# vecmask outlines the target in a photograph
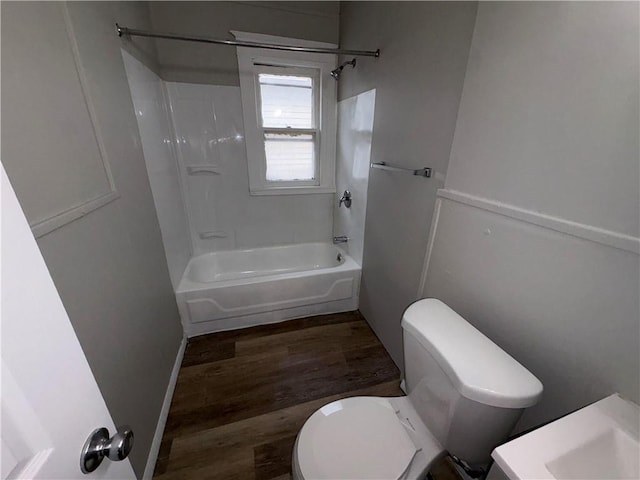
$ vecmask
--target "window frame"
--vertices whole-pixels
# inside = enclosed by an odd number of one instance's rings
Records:
[[[269,50],[247,47],[237,47],[237,52],[244,122],[250,195],[261,195],[335,193],[336,119],[337,114],[336,81],[330,76],[330,72],[335,66],[338,58],[334,55]],[[315,114],[317,122],[314,129],[294,129],[298,131],[315,131],[315,178],[311,180],[277,181],[267,181],[266,176],[265,133],[272,130],[275,134],[278,128],[262,127],[259,74],[291,74],[295,76],[296,72],[317,72],[314,78],[314,106],[320,107]],[[241,32],[232,32],[237,39],[249,41],[313,47],[337,48],[332,44]],[[279,129],[285,133],[289,129]]]
[[[263,143],[267,133],[284,134],[311,134],[314,139],[314,178],[309,180],[299,180],[275,181],[266,179],[266,152],[265,161],[260,164],[260,175],[264,177],[266,183],[274,188],[290,187],[294,182],[296,186],[320,186],[320,159],[321,125],[320,82],[320,71],[314,68],[264,65],[254,65],[254,79],[256,94],[257,121]],[[313,128],[289,128],[265,127],[262,117],[261,91],[259,77],[262,73],[277,75],[307,76],[312,79],[313,107]]]

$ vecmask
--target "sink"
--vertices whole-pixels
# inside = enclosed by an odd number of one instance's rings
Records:
[[[613,479],[640,479],[640,465],[638,461],[638,443],[620,429],[611,429],[569,452],[546,464],[549,471],[558,479],[592,480]]]
[[[616,394],[614,394],[535,430],[495,449],[492,456],[499,467],[511,480],[539,479],[586,480],[640,479],[640,407]]]

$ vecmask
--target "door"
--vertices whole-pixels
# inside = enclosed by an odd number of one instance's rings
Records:
[[[83,474],[80,468],[81,449],[90,434],[95,428],[106,427],[112,436],[115,432],[115,427],[23,212],[2,166],[1,171],[1,331],[1,478],[56,479],[134,479],[135,475],[128,459],[116,462],[105,459],[93,473]]]

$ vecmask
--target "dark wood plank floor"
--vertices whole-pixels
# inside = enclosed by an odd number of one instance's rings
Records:
[[[297,433],[305,421],[314,411],[330,401],[357,395],[390,396],[402,395],[399,385],[400,372],[358,311],[308,318],[229,332],[223,332],[190,339],[181,368],[154,475],[155,480],[220,479],[266,480],[290,478],[292,449]],[[442,461],[432,473],[437,480],[455,480],[456,476],[449,464]]]

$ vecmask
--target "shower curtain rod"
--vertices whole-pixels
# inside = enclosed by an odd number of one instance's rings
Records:
[[[336,54],[360,56],[379,57],[381,50],[372,51],[354,50],[291,46],[247,41],[225,40],[201,36],[189,36],[170,33],[155,32],[135,29],[127,27],[119,26],[116,22],[116,30],[119,37],[124,35],[156,38],[217,44],[224,45],[244,47],[262,48],[266,49],[325,54]]]

